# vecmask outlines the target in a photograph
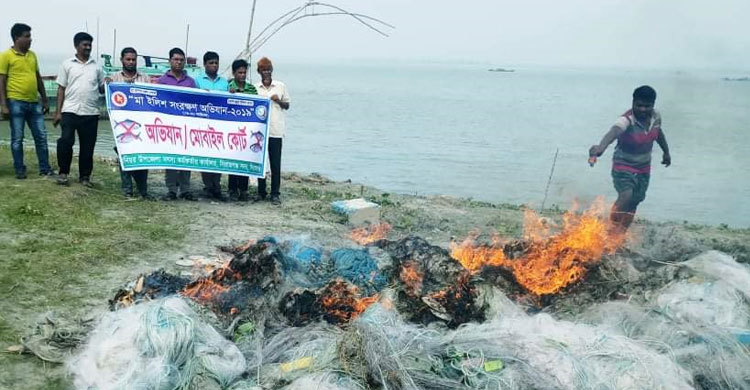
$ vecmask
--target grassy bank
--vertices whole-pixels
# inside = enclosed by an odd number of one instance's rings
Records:
[[[60,187],[52,180],[36,176],[37,168],[33,151],[25,155],[30,178],[19,181],[14,177],[9,147],[3,145],[0,149],[0,271],[0,343],[4,346],[17,343],[20,337],[27,333],[38,315],[48,310],[83,314],[92,305],[100,305],[111,295],[111,288],[101,288],[101,281],[108,279],[113,270],[136,261],[138,255],[184,238],[181,213],[176,213],[173,205],[159,202],[127,201],[119,193],[119,175],[112,164],[97,160],[94,174],[95,188],[87,189],[75,183],[68,187]],[[66,388],[67,384],[56,369],[52,374],[36,359],[27,355],[22,356],[2,353],[0,357],[0,367],[26,367],[24,370],[0,370],[0,388],[25,388],[24,382],[35,377],[41,380],[36,388]]]

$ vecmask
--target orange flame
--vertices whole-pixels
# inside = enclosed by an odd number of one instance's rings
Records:
[[[383,222],[383,223],[372,225],[368,227],[363,227],[355,229],[349,234],[352,240],[363,246],[385,238],[392,228],[388,223]]]
[[[340,323],[346,323],[354,319],[367,309],[369,306],[378,301],[379,296],[377,294],[370,297],[360,298],[359,289],[355,286],[347,283],[341,280],[337,280],[326,286],[319,299],[319,301],[323,309]]]
[[[453,258],[457,260],[469,271],[475,272],[486,266],[499,266],[508,265],[508,261],[501,245],[498,245],[500,242],[499,238],[494,238],[492,246],[479,246],[474,243],[478,235],[477,233],[473,233],[460,244],[451,243],[451,254]]]
[[[234,279],[239,279],[239,274],[233,272],[229,267],[229,262],[226,262],[222,267],[215,270],[208,276],[200,279],[186,286],[179,294],[196,300],[203,303],[209,302],[216,298],[219,295],[231,289],[220,282],[233,277]]]
[[[213,300],[216,296],[229,290],[229,287],[223,285],[214,281],[213,279],[205,278],[191,284],[181,291],[181,294],[201,302],[208,302]]]
[[[403,265],[400,271],[399,277],[401,281],[406,287],[406,293],[411,296],[418,296],[421,292],[423,283],[423,279],[424,275],[419,269],[416,263],[412,262],[408,262]]]
[[[452,256],[471,272],[476,272],[484,266],[504,266],[510,268],[519,284],[536,295],[553,294],[584,277],[589,267],[598,263],[604,254],[612,253],[624,243],[624,235],[615,232],[604,217],[604,201],[600,197],[590,209],[579,215],[572,211],[564,213],[562,226],[557,233],[553,233],[555,226],[549,220],[539,217],[531,211],[526,212],[525,219],[524,238],[532,242],[531,249],[519,259],[511,260],[506,257],[501,245],[481,246],[475,244],[475,238],[470,237],[459,245],[451,245]]]
[[[370,297],[366,297],[357,299],[355,299],[354,309],[355,308],[357,315],[362,313],[371,305],[377,302],[379,298],[379,294],[377,294]]]
[[[546,239],[553,235],[553,229],[558,227],[550,218],[540,217],[531,209],[524,209],[523,231],[522,238],[527,241],[532,242],[538,242]],[[573,212],[576,206],[574,204],[574,208],[567,212]]]

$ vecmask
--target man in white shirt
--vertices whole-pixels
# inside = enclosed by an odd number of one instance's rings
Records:
[[[99,95],[104,92],[104,79],[103,72],[94,59],[90,57],[92,47],[93,37],[86,32],[79,32],[74,36],[75,56],[63,62],[57,77],[58,88],[57,97],[57,109],[53,123],[55,127],[61,123],[61,135],[57,142],[57,155],[60,175],[58,179],[58,184],[69,185],[68,177],[73,155],[73,146],[75,142],[75,135],[77,131],[80,144],[79,161],[79,180],[83,186],[91,187],[90,178],[93,168],[93,156],[97,135],[97,130],[99,115]]]
[[[257,62],[257,70],[262,80],[255,85],[259,96],[270,98],[272,106],[270,111],[269,126],[268,154],[271,170],[271,195],[270,200],[275,205],[280,205],[281,160],[282,142],[286,128],[285,119],[285,111],[289,109],[291,100],[285,84],[272,78],[273,66],[269,58],[263,57]],[[266,199],[266,179],[258,179],[258,191],[254,199],[255,202]]]

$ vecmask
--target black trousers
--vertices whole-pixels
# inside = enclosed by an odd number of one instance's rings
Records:
[[[118,161],[118,167],[121,177],[121,187],[124,195],[133,195],[133,182],[134,180],[139,194],[144,197],[147,196],[148,170],[143,170],[123,171]],[[116,146],[113,149],[119,159],[119,153]]]
[[[127,195],[133,195],[133,181],[135,181],[136,187],[140,196],[144,197],[148,195],[147,189],[148,177],[148,170],[144,170],[124,171],[120,170],[122,183],[121,187],[124,194]]]
[[[97,137],[98,115],[88,115],[82,116],[71,113],[62,113],[61,128],[61,135],[57,142],[57,156],[59,169],[60,174],[69,174],[73,155],[73,147],[75,143],[75,135],[77,131],[80,145],[79,158],[79,179],[89,179],[93,169],[93,155]]]
[[[168,191],[177,194],[179,189],[180,193],[184,195],[190,193],[190,183],[191,171],[187,171],[170,169],[165,169],[165,183],[168,189]]]
[[[282,138],[269,137],[268,146],[269,159],[271,170],[271,196],[280,196],[281,172],[281,162],[282,142]],[[264,198],[267,194],[266,189],[266,179],[258,179],[258,195]]]
[[[201,172],[202,179],[204,186],[204,191],[211,193],[221,193],[221,187],[220,183],[221,179],[221,174],[217,173]]]
[[[229,193],[242,193],[248,191],[249,181],[249,177],[245,176],[229,175],[228,178],[228,189]]]

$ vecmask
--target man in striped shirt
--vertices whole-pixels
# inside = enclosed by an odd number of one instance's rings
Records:
[[[618,193],[618,197],[613,206],[610,218],[616,228],[623,232],[628,229],[634,218],[637,207],[645,198],[650,179],[651,163],[651,154],[654,141],[658,143],[663,152],[662,164],[667,167],[671,165],[671,158],[666,138],[661,125],[661,116],[654,108],[656,93],[654,89],[649,86],[640,86],[633,93],[632,108],[622,115],[603,138],[598,145],[594,145],[589,149],[590,157],[594,159],[602,155],[608,146],[617,138],[617,144],[613,157],[612,175],[615,188]]]

